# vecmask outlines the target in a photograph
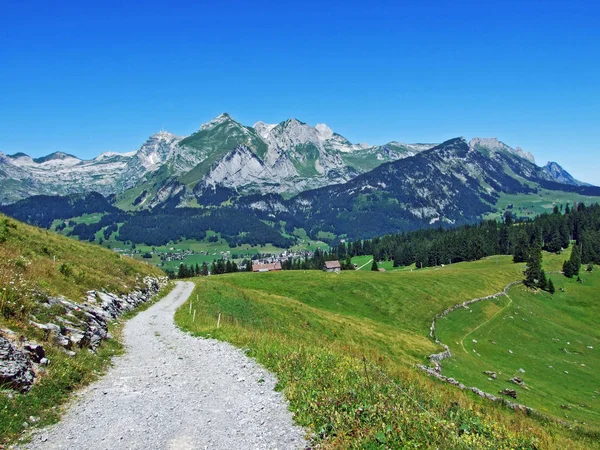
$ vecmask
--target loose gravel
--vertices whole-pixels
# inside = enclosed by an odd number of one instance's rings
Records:
[[[189,282],[178,282],[173,291],[161,301],[136,316],[125,325],[123,333],[126,355],[114,359],[114,365],[102,379],[82,391],[59,424],[36,433],[27,448],[35,449],[297,449],[306,447],[305,430],[293,424],[292,415],[283,396],[275,391],[276,379],[272,374],[230,344],[208,339],[196,338],[181,331],[174,325],[173,313],[189,297],[195,285]]]

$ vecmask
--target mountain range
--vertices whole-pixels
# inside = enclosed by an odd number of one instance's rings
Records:
[[[472,223],[499,209],[499,198],[508,195],[538,195],[545,190],[600,197],[600,189],[578,181],[554,161],[540,168],[532,155],[518,147],[513,148],[495,138],[455,138],[439,144],[408,144],[392,142],[379,146],[352,143],[322,123],[313,127],[293,118],[276,124],[257,123],[251,127],[242,125],[224,112],[188,137],[182,137],[163,131],[150,137],[137,151],[125,154],[105,153],[92,160],[85,160],[60,152],[35,159],[24,154],[0,155],[0,198],[5,212],[30,222],[49,224],[53,218],[69,218],[83,212],[97,211],[115,215],[124,226],[120,231],[132,239],[153,229],[156,235],[185,236],[186,230],[168,234],[159,220],[162,214],[170,225],[185,216],[189,226],[202,222],[207,229],[223,233],[236,242],[262,242],[267,238],[287,243],[297,228],[304,228],[311,237],[327,232],[336,236],[369,237],[386,233],[433,226]],[[264,224],[283,224],[276,237]],[[237,222],[237,227],[220,225],[223,220]],[[101,193],[107,200],[93,196],[89,193]],[[256,230],[250,238],[244,228]],[[61,200],[51,196],[69,196]]]
[[[127,153],[104,153],[91,160],[82,160],[72,155],[57,152],[41,158],[34,158],[22,153],[7,155],[0,153],[0,203],[7,204],[35,195],[61,195],[96,191],[106,196],[117,194],[119,205],[127,209],[151,208],[177,195],[181,198],[181,205],[193,204],[198,193],[218,186],[234,189],[242,194],[265,193],[277,193],[289,196],[308,190],[347,182],[385,163],[407,158],[433,148],[436,144],[407,144],[392,142],[379,146],[352,143],[322,123],[313,127],[296,119],[290,119],[278,124],[258,122],[251,127],[243,125],[224,113],[202,126],[196,133],[184,138],[165,131],[152,135],[137,151]],[[534,163],[533,156],[518,147],[514,149],[496,139],[475,138],[469,143],[470,147],[489,153],[508,152]],[[556,163],[550,163],[545,169],[546,180],[572,185],[582,185]]]

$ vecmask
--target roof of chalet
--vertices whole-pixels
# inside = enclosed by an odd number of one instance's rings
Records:
[[[325,268],[330,269],[337,269],[341,268],[340,262],[338,261],[325,261]]]
[[[255,263],[253,262],[252,268],[253,272],[269,271],[282,270],[282,267],[280,262],[270,263],[265,264],[261,263]]]

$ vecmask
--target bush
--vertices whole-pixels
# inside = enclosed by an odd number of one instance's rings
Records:
[[[587,272],[592,272],[593,270],[593,264],[591,263],[589,263],[586,269]]]
[[[73,268],[70,264],[66,263],[62,263],[59,267],[59,272],[62,273],[65,277],[69,277],[73,275]]]

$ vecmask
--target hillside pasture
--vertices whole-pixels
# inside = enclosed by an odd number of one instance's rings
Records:
[[[278,376],[281,388],[288,399],[299,423],[315,431],[317,440],[326,448],[386,448],[410,447],[439,448],[592,448],[598,444],[596,435],[587,429],[568,429],[556,423],[527,417],[428,377],[413,366],[426,361],[426,355],[441,350],[428,336],[431,318],[448,307],[467,300],[499,292],[510,282],[521,279],[524,264],[513,264],[510,256],[498,256],[474,262],[425,269],[388,272],[350,271],[334,274],[317,271],[299,271],[253,274],[230,274],[197,279],[197,288],[191,299],[175,315],[180,327],[197,335],[226,340],[244,349]],[[557,263],[559,256],[546,258],[553,264]]]

